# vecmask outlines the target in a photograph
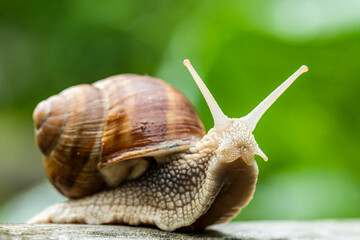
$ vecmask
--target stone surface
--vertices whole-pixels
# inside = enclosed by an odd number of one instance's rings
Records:
[[[191,233],[187,232],[166,232],[153,228],[110,225],[90,225],[68,224],[0,224],[0,239],[99,239],[212,239],[241,239],[245,240],[270,239],[302,239],[353,240],[360,240],[360,220],[352,220],[336,221],[329,220],[325,221],[298,222],[294,221],[274,221],[244,222],[230,223],[223,225],[214,226],[207,230],[200,232]]]

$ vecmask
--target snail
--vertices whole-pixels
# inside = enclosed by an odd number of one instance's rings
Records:
[[[239,213],[241,209],[249,203],[254,193],[258,175],[258,169],[254,156],[259,154],[265,161],[269,160],[259,147],[252,133],[261,117],[280,95],[294,82],[297,77],[309,69],[305,66],[301,67],[247,115],[241,118],[228,118],[219,107],[212,95],[188,60],[184,60],[184,64],[190,72],[207,102],[214,120],[214,127],[206,134],[199,117],[189,101],[177,90],[168,84],[156,78],[132,74],[117,75],[97,82],[91,85],[80,85],[72,87],[38,104],[34,112],[34,118],[37,143],[44,156],[44,164],[48,177],[57,190],[70,199],[50,206],[29,220],[28,223],[68,223],[154,225],[163,230],[172,231],[180,228],[203,229],[210,225],[227,222]]]

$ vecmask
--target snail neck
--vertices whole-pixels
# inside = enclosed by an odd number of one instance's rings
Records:
[[[217,164],[210,164],[207,174],[207,179],[214,179],[214,182],[222,184],[217,186],[218,188],[213,198],[213,200],[208,210],[201,215],[191,226],[192,228],[199,229],[203,229],[208,226],[215,224],[225,223],[236,216],[241,210],[244,207],[249,203],[252,198],[254,193],[258,175],[258,168],[255,161],[249,166],[241,157],[230,163],[225,163],[217,162]]]
[[[190,166],[193,172],[198,174],[196,176],[198,191],[204,200],[201,205],[207,206],[205,211],[201,213],[199,218],[189,226],[191,228],[202,229],[209,225],[223,223],[228,221],[241,211],[240,210],[247,205],[252,198],[255,191],[255,186],[257,181],[258,169],[256,162],[254,160],[254,152],[251,147],[257,145],[251,133],[243,131],[244,125],[236,119],[231,119],[232,123],[229,127],[221,130],[215,128],[210,130],[208,134],[189,151],[191,153],[185,155],[179,159],[180,162],[186,159],[186,164]],[[243,136],[240,138],[236,138],[232,144],[227,143],[225,150],[223,142],[224,140],[239,135]],[[230,156],[236,159],[223,159],[224,155],[226,157]],[[239,131],[243,134],[235,134],[234,131]],[[218,155],[223,154],[223,156]]]

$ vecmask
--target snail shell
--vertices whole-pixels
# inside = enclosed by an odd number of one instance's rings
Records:
[[[189,61],[185,59],[184,64],[190,72],[207,102],[214,119],[214,127],[204,136],[204,129],[194,110],[184,96],[168,85],[153,78],[134,75],[122,75],[98,82],[93,85],[84,85],[71,88],[41,104],[34,112],[38,143],[45,156],[45,165],[50,179],[59,190],[71,197],[78,197],[96,191],[100,192],[87,197],[68,201],[50,206],[28,221],[30,223],[68,223],[154,225],[163,230],[170,231],[181,228],[202,229],[210,225],[229,221],[250,201],[254,194],[258,173],[255,155],[259,155],[266,161],[268,159],[257,143],[252,133],[261,117],[280,95],[294,82],[297,77],[308,70],[307,66],[302,66],[249,113],[242,118],[230,118],[225,115]],[[107,191],[98,191],[111,186],[115,186],[123,180],[140,176],[148,167],[149,169],[140,177]],[[150,166],[152,159],[162,162]],[[179,153],[171,153],[175,151],[184,151]]]
[[[89,195],[107,188],[116,186],[126,179],[130,179],[140,176],[150,165],[153,159],[159,160],[163,156],[174,152],[186,150],[204,136],[205,132],[203,125],[193,107],[183,94],[168,84],[156,78],[132,74],[122,74],[99,81],[91,85],[80,85],[68,88],[59,94],[39,103],[35,110],[33,116],[36,130],[36,139],[39,147],[44,156],[44,163],[47,176],[53,185],[66,197],[75,198]]]

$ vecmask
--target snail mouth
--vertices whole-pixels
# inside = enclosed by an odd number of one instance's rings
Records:
[[[255,155],[251,152],[253,151],[249,151],[249,149],[243,146],[240,151],[241,152],[240,157],[240,159],[242,159],[246,165],[251,166],[253,163],[254,165],[255,159]]]
[[[248,166],[250,166],[254,164],[255,163],[255,159],[253,155],[253,157],[247,156],[243,156],[238,159],[240,159]]]

